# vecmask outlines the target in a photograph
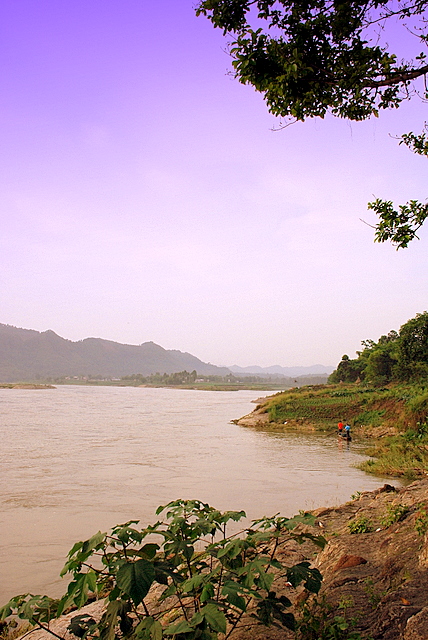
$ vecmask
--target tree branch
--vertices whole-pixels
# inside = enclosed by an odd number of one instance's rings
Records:
[[[398,72],[383,80],[365,82],[364,86],[372,88],[376,88],[384,86],[389,86],[403,82],[406,82],[412,80],[428,73],[428,65],[426,65],[418,69],[414,69],[406,72]]]

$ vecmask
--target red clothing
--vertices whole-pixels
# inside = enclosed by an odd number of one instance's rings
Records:
[[[343,424],[344,423],[340,422],[338,424],[338,430],[341,431],[343,430]]]

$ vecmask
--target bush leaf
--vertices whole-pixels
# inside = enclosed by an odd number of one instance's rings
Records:
[[[155,578],[155,571],[153,565],[148,561],[143,558],[134,563],[126,563],[121,566],[117,574],[117,584],[126,594],[130,596],[136,605],[140,604],[148,592]]]

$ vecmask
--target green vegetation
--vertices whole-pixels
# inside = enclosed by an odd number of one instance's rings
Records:
[[[348,523],[348,527],[351,534],[355,534],[366,533],[373,531],[373,525],[371,521],[368,517],[364,516],[360,516],[359,518],[355,518]]]
[[[318,593],[322,579],[321,574],[306,561],[286,568],[277,558],[279,549],[288,539],[309,540],[323,548],[324,538],[295,530],[298,525],[314,525],[315,517],[303,513],[291,519],[276,516],[253,521],[252,526],[243,532],[243,537],[226,535],[227,522],[241,520],[246,514],[241,511],[221,512],[197,500],[177,500],[157,509],[157,515],[164,513],[166,518],[142,529],[137,528],[138,521],[131,521],[113,528],[110,534],[99,532],[87,541],[76,543],[71,550],[61,575],[71,574],[72,578],[66,594],[59,600],[28,594],[17,596],[0,609],[0,621],[16,616],[48,631],[49,622],[67,611],[81,607],[95,598],[106,597],[106,607],[99,622],[87,615],[74,615],[68,630],[82,638],[107,640],[158,640],[171,637],[180,640],[215,640],[220,636],[226,639],[241,625],[247,613],[261,624],[296,629],[296,619],[289,609],[292,603],[285,595],[277,596],[272,588],[275,577],[284,577],[293,589],[302,584],[311,593]]]
[[[282,126],[315,117],[324,118],[326,114],[357,121],[379,116],[381,110],[399,107],[401,103],[418,97],[423,100],[428,97],[427,84],[414,85],[414,80],[424,78],[428,71],[425,49],[428,39],[427,0],[403,0],[398,4],[391,0],[378,0],[374,3],[363,3],[346,0],[334,3],[322,0],[201,0],[195,13],[204,15],[231,40],[229,47],[235,76],[241,83],[251,85],[262,94],[271,113],[285,119]],[[412,200],[394,210],[393,202],[377,199],[368,205],[379,217],[375,238],[379,243],[389,240],[399,247],[407,247],[428,216],[428,204]],[[417,155],[428,156],[428,130],[425,124],[422,134],[406,133],[398,139]],[[407,61],[393,51],[393,44],[401,41],[395,30],[403,28],[406,41],[410,41],[413,59]]]
[[[410,429],[404,433],[384,438],[367,448],[366,453],[374,458],[364,462],[359,466],[362,470],[379,475],[387,475],[404,476],[412,481],[417,475],[425,475],[428,470],[428,436],[424,436],[420,439],[413,437],[417,431]]]
[[[334,608],[323,598],[317,598],[309,605],[305,603],[302,608],[298,629],[297,640],[362,640],[362,637],[359,633],[352,630],[356,623],[355,619],[348,619],[346,612],[347,607],[353,603],[339,602],[338,608],[341,612],[341,615],[332,615]]]
[[[120,383],[129,386],[169,386],[185,388],[194,388],[210,390],[262,389],[282,389],[291,385],[291,378],[271,376],[266,377],[256,376],[237,376],[231,373],[223,376],[219,375],[199,375],[195,370],[190,373],[185,370],[171,374],[165,373],[161,374],[157,373],[146,376],[139,374],[124,376],[120,379]]]
[[[357,359],[350,359],[348,355],[344,355],[336,370],[330,376],[329,381],[333,383],[363,381],[378,385],[383,385],[393,382],[418,382],[425,383],[428,377],[428,312],[424,312],[411,319],[401,327],[399,333],[393,330],[379,338],[378,343],[371,340],[362,341],[363,350],[357,352]],[[422,413],[426,413],[428,405],[428,388],[425,396],[418,399]]]
[[[345,385],[324,385],[295,388],[279,393],[267,399],[263,406],[272,423],[287,423],[287,426],[309,426],[316,430],[331,432],[336,429],[338,420],[347,421],[354,428],[368,436],[375,435],[375,427],[381,427],[392,432],[410,430],[419,443],[418,431],[421,419],[425,420],[428,415],[428,408],[424,405],[425,388],[420,385],[404,384],[381,388],[363,384],[349,384]]]
[[[428,511],[426,506],[422,505],[417,513],[415,524],[415,528],[419,536],[423,536],[427,533],[428,529]]]
[[[388,527],[395,523],[402,521],[406,516],[409,512],[409,508],[405,505],[401,504],[391,504],[387,506],[385,515],[381,518],[381,522],[382,526]]]
[[[363,583],[363,589],[367,595],[369,602],[373,609],[376,609],[384,596],[385,596],[388,591],[380,590],[378,586],[371,577],[367,577]]]
[[[243,389],[252,390],[275,390],[289,388],[297,384],[301,386],[311,383],[325,382],[328,375],[305,375],[294,378],[270,375],[266,376],[246,375],[238,376],[231,373],[224,375],[209,375],[197,374],[195,370],[189,373],[186,369],[175,373],[157,373],[148,375],[138,374],[127,375],[120,378],[110,378],[99,375],[48,378],[48,383],[74,385],[111,386],[127,386],[170,387],[189,389],[220,391],[231,391]]]

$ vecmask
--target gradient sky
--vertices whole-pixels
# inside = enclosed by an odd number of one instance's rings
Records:
[[[0,322],[41,331],[49,329],[72,341],[91,336],[134,344],[152,340],[166,348],[190,352],[205,361],[223,365],[335,365],[345,352],[352,357],[363,339],[376,339],[427,308],[427,267],[428,225],[406,251],[373,243],[373,230],[360,221],[375,224],[375,217],[365,206],[375,196],[402,203],[411,198],[426,199],[427,162],[398,144],[393,136],[412,130],[421,131],[427,106],[415,100],[366,123],[352,123],[331,118],[298,124],[281,131],[271,131],[279,123],[269,115],[261,96],[228,76],[230,64],[222,34],[204,18],[195,18],[193,0],[15,0],[2,4],[0,20],[0,118],[1,134],[0,175]]]

